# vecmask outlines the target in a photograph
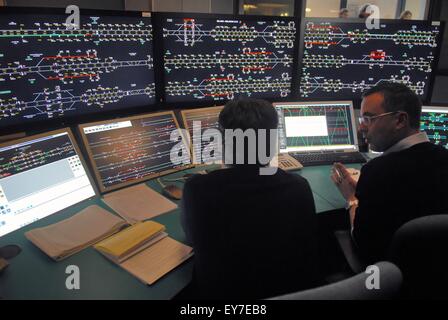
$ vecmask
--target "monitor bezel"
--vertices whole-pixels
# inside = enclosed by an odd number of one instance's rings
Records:
[[[111,10],[89,9],[80,9],[81,16],[98,15],[116,17],[130,17],[146,19],[150,18],[153,30],[153,64],[154,80],[156,91],[153,103],[145,105],[134,106],[123,108],[119,107],[113,110],[107,110],[101,109],[94,112],[78,114],[53,118],[33,120],[5,125],[0,124],[0,135],[5,135],[20,132],[32,132],[39,131],[44,124],[48,129],[56,130],[77,125],[80,123],[88,121],[97,121],[106,117],[112,117],[119,113],[125,115],[130,115],[143,112],[149,112],[154,111],[160,108],[160,102],[161,98],[159,93],[156,75],[156,68],[158,68],[158,64],[155,59],[154,38],[154,27],[152,14],[144,11],[129,11]],[[69,16],[65,12],[66,8],[49,7],[51,8],[35,7],[0,7],[0,15],[11,15],[15,14],[36,15],[62,15]]]
[[[298,51],[297,43],[301,29],[300,18],[296,17],[269,16],[255,15],[211,14],[205,13],[154,12],[152,16],[153,18],[154,42],[154,50],[156,53],[156,59],[160,62],[159,67],[159,73],[155,75],[159,80],[161,86],[165,89],[165,81],[163,29],[162,25],[163,19],[172,18],[189,18],[193,17],[199,19],[219,19],[240,20],[253,21],[260,20],[267,21],[282,20],[295,22],[296,29],[295,42],[295,47],[292,52],[293,60],[291,71],[291,92],[289,96],[284,98],[279,97],[265,98],[261,98],[270,102],[281,101],[287,101],[295,98],[297,94],[297,88],[298,80],[296,76],[299,68]],[[161,103],[164,109],[171,108],[175,109],[188,108],[214,107],[226,104],[229,100],[197,100],[188,98],[182,101],[167,101],[166,91],[161,92]],[[176,107],[176,105],[181,105],[181,107]]]
[[[422,108],[422,113],[425,112],[434,112],[447,113],[448,115],[448,106],[439,106],[441,105],[435,106],[423,105]],[[430,109],[432,111],[427,111]]]
[[[342,97],[301,97],[300,92],[300,85],[303,74],[303,59],[305,47],[304,44],[304,34],[306,23],[311,22],[321,23],[325,22],[342,23],[350,23],[354,24],[365,23],[365,20],[357,18],[353,19],[327,18],[303,18],[300,23],[300,36],[298,44],[298,59],[300,67],[297,74],[295,75],[297,79],[297,99],[305,101],[333,101],[340,98],[341,100],[352,99],[354,105],[360,107],[362,98],[360,93],[359,98],[355,99],[351,97],[344,98]],[[431,67],[432,71],[429,77],[426,97],[419,97],[423,103],[429,103],[433,94],[437,66],[440,58],[445,22],[441,21],[421,20],[411,20],[389,19],[381,19],[380,24],[408,24],[406,25],[421,24],[432,25],[437,24],[439,28],[439,32],[436,41],[438,44],[434,51],[434,59]]]
[[[99,172],[95,163],[93,154],[88,141],[83,129],[87,127],[111,123],[136,120],[158,116],[165,115],[171,115],[178,130],[181,129],[173,110],[170,111],[165,111],[142,114],[134,116],[94,122],[84,123],[78,125],[78,133],[81,137],[85,151],[86,151],[90,166],[94,174],[96,182],[101,194],[107,193],[114,190],[120,189],[166,175],[177,172],[189,169],[194,167],[191,163],[188,165],[182,165],[177,168],[170,169],[148,175],[141,178],[124,182],[108,187],[104,186]],[[189,145],[182,134],[182,140],[186,147]]]
[[[95,194],[74,204],[54,212],[50,214],[43,218],[28,224],[25,226],[28,226],[36,222],[46,218],[52,215],[58,214],[70,208],[80,204],[91,200],[97,197],[99,193],[94,180],[91,175],[88,167],[80,148],[79,147],[74,135],[70,128],[64,128],[62,129],[54,130],[43,133],[38,134],[29,136],[23,138],[12,140],[6,142],[0,143],[0,149],[10,147],[19,144],[29,142],[34,140],[59,134],[63,133],[67,133],[76,153],[80,160],[90,184]],[[11,232],[7,233],[8,234],[15,232],[21,229],[21,227]]]
[[[355,118],[354,110],[353,101],[349,100],[341,100],[339,101],[333,100],[329,101],[298,101],[288,102],[274,103],[273,106],[275,107],[279,107],[291,105],[305,106],[320,105],[318,104],[325,105],[331,105],[329,104],[338,105],[349,105],[349,109],[351,114],[352,132],[354,144],[353,143],[354,148],[341,149],[340,151],[342,152],[346,150],[353,152],[359,151],[359,145],[357,133],[357,128]],[[283,149],[279,152],[284,153],[290,152],[299,153],[325,152],[328,150],[320,150],[312,151],[308,150],[298,151],[290,151]]]

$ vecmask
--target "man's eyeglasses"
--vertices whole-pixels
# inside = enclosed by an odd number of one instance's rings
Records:
[[[360,124],[365,124],[363,125],[369,126],[372,122],[373,124],[373,120],[384,116],[395,114],[402,111],[394,111],[392,112],[388,112],[373,116],[360,116],[358,119]]]

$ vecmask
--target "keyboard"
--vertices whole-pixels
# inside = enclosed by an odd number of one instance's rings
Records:
[[[316,152],[314,153],[290,153],[290,155],[300,162],[304,166],[329,165],[331,165],[336,162],[345,163],[365,163],[366,161],[365,157],[359,152],[334,152],[320,153]]]

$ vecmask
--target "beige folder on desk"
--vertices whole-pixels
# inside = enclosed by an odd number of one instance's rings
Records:
[[[135,186],[129,187],[113,192],[107,194],[103,196],[102,201],[106,203],[111,208],[127,221],[132,224],[141,221],[147,220],[162,214],[173,210],[177,208],[177,205],[144,184],[140,184]]]
[[[92,205],[69,218],[48,226],[31,230],[25,233],[26,238],[27,238],[49,256],[58,261],[68,257],[101,240],[117,232],[128,224],[124,220],[100,207],[96,205]]]
[[[192,248],[181,243],[167,236],[164,226],[154,221],[147,221],[143,222],[138,222],[130,227],[110,237],[95,245],[95,249],[114,262],[145,283],[151,285],[167,273],[192,256]]]
[[[151,285],[167,273],[185,261],[193,255],[192,248],[181,243],[169,237],[165,237],[147,249],[139,253],[119,265],[144,282]]]

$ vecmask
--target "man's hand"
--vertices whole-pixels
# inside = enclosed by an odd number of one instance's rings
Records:
[[[332,170],[331,179],[336,185],[343,196],[347,201],[356,200],[355,193],[357,182],[352,178],[350,174],[345,167],[345,166],[340,163],[334,163]]]

